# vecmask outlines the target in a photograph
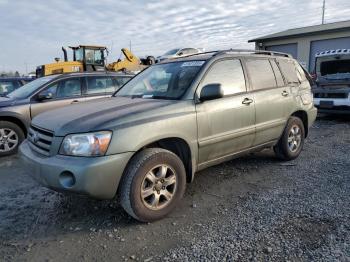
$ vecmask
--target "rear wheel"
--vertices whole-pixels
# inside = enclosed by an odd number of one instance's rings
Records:
[[[303,123],[300,118],[295,117],[291,117],[288,121],[287,125],[278,143],[274,148],[274,150],[278,158],[288,161],[296,158],[299,156],[304,144],[305,134],[305,128]]]
[[[5,156],[10,155],[16,153],[20,144],[24,139],[25,138],[24,133],[21,128],[17,125],[11,122],[5,121],[0,121],[0,156]]]
[[[184,165],[180,159],[173,153],[164,149],[154,148],[146,149],[138,153],[130,162],[128,166],[121,182],[121,187],[119,193],[121,204],[128,214],[140,221],[147,222],[155,221],[164,217],[174,209],[181,199],[184,193],[186,184],[186,177]]]

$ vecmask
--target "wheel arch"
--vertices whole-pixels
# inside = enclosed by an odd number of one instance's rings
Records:
[[[307,111],[301,110],[297,110],[299,111],[295,111],[291,116],[298,117],[303,123],[305,131],[305,137],[309,136],[308,135],[309,128],[308,127],[308,116],[306,112]]]
[[[23,132],[25,136],[26,138],[27,136],[27,130],[26,126],[23,121],[19,118],[15,116],[0,116],[0,121],[6,121],[11,122],[19,126]]]
[[[193,153],[189,144],[185,139],[178,137],[168,137],[159,139],[153,141],[141,146],[134,154],[135,156],[139,152],[146,148],[161,148],[172,152],[180,158],[184,165],[186,172],[186,180],[188,183],[192,182],[194,175],[195,167],[195,163],[194,158],[191,153]]]

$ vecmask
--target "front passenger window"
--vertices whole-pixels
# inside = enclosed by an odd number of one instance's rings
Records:
[[[202,87],[209,84],[220,84],[224,92],[224,96],[245,92],[246,92],[245,78],[240,60],[236,59],[230,59],[228,60],[223,60],[216,63],[210,68],[202,83]]]

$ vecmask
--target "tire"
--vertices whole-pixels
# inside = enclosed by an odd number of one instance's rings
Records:
[[[134,218],[142,222],[151,222],[163,218],[167,215],[177,206],[184,194],[186,186],[186,172],[182,161],[173,152],[158,148],[148,148],[138,153],[133,157],[128,165],[121,181],[119,193],[119,198],[122,206],[127,213]],[[162,165],[167,166],[167,169],[162,169]],[[151,170],[155,175],[151,175]],[[159,199],[158,206],[156,200]],[[167,199],[164,194],[168,195]],[[140,193],[144,193],[143,197]]]
[[[11,155],[17,153],[19,145],[22,143],[25,138],[25,136],[23,131],[19,126],[14,123],[6,121],[0,121],[0,157],[2,156],[6,156]]]
[[[274,148],[275,153],[278,158],[282,160],[289,161],[297,158],[300,154],[302,150],[304,144],[305,136],[305,128],[303,123],[301,119],[297,117],[290,117],[279,141]],[[294,137],[293,133],[296,134]]]

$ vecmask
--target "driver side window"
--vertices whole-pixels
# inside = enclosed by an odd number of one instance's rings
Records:
[[[47,95],[51,94],[52,99],[56,98],[56,94],[58,85],[58,83],[55,83],[51,85],[41,92],[40,91],[40,95],[45,96],[49,96]]]

